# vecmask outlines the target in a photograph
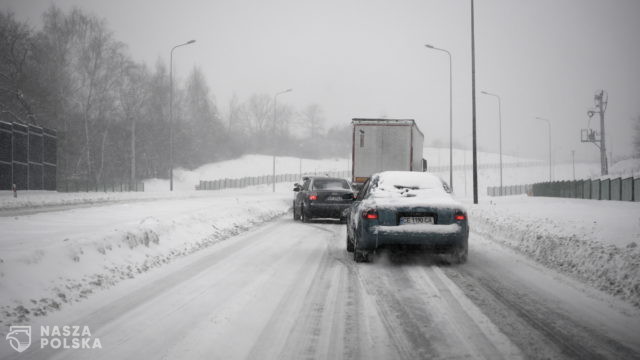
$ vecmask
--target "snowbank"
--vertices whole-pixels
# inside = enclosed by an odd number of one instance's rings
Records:
[[[291,192],[276,193],[236,189],[209,193],[208,197],[198,197],[122,203],[21,216],[0,217],[0,226],[3,235],[0,244],[0,324],[24,322],[34,316],[42,315],[88,296],[92,293],[171,261],[175,258],[186,255],[221,241],[287,212],[290,208]]]
[[[608,293],[618,296],[640,308],[640,214],[640,203],[572,199],[514,196],[510,197],[485,199],[479,205],[468,205],[471,230],[520,251],[546,266],[561,271]]]

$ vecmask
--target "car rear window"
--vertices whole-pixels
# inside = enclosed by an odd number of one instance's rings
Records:
[[[347,181],[342,179],[315,179],[313,182],[313,190],[350,190],[350,187]]]

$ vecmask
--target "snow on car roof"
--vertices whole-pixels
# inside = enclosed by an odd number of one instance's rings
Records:
[[[397,171],[387,171],[379,174],[378,183],[378,188],[383,190],[400,189],[406,188],[415,190],[422,189],[438,189],[444,191],[443,184],[441,180],[436,176],[429,173],[421,172]]]
[[[461,204],[452,198],[445,190],[442,181],[436,176],[430,173],[402,171],[388,171],[377,174],[377,187],[372,192],[378,206],[392,206],[401,205],[424,206],[438,206],[464,208]]]

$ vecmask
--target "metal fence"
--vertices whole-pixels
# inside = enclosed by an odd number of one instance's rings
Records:
[[[56,190],[57,152],[57,136],[56,131],[31,125],[15,123],[0,122],[0,190],[10,190],[14,184],[18,190]]]
[[[487,187],[487,194],[490,196],[505,196],[525,194],[529,194],[531,190],[532,185],[513,185],[509,186],[503,186],[501,191],[500,186],[492,187]]]
[[[269,184],[273,183],[273,175],[264,175],[262,176],[235,178],[228,178],[206,181],[201,180],[199,184],[196,186],[196,190],[219,190],[231,188],[242,188],[250,186]],[[275,180],[276,183],[300,181],[303,176],[311,176],[318,175],[318,173],[307,173],[301,174],[277,174]],[[332,171],[330,172],[322,172],[319,174],[333,177],[350,178],[351,172],[349,171]]]
[[[629,178],[599,179],[593,179],[570,181],[549,182],[533,184],[531,194],[533,196],[561,197],[600,200],[629,201],[640,201],[640,178],[628,177]]]
[[[99,183],[76,179],[63,179],[58,182],[57,191],[60,192],[144,192],[144,183],[140,182],[132,183],[128,180]]]

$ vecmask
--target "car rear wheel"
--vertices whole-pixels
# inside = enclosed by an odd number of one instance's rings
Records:
[[[367,262],[371,261],[370,260],[370,254],[367,252],[362,250],[354,249],[354,261],[358,263]]]
[[[369,262],[370,260],[370,255],[368,251],[358,249],[358,238],[357,234],[354,234],[353,251],[354,257],[354,261],[358,263],[365,262]]]
[[[294,221],[299,220],[300,220],[300,214],[296,211],[296,207],[294,203],[293,210],[293,217]]]
[[[350,236],[349,237],[349,232],[347,229],[346,244],[346,248],[347,252],[354,252],[354,245],[352,240]]]
[[[301,207],[301,211],[302,222],[309,222],[311,219],[311,217],[309,213],[303,208],[305,207]]]
[[[458,264],[462,264],[466,262],[468,257],[468,243],[466,239],[463,244],[456,247],[451,254],[451,258],[453,263]]]

